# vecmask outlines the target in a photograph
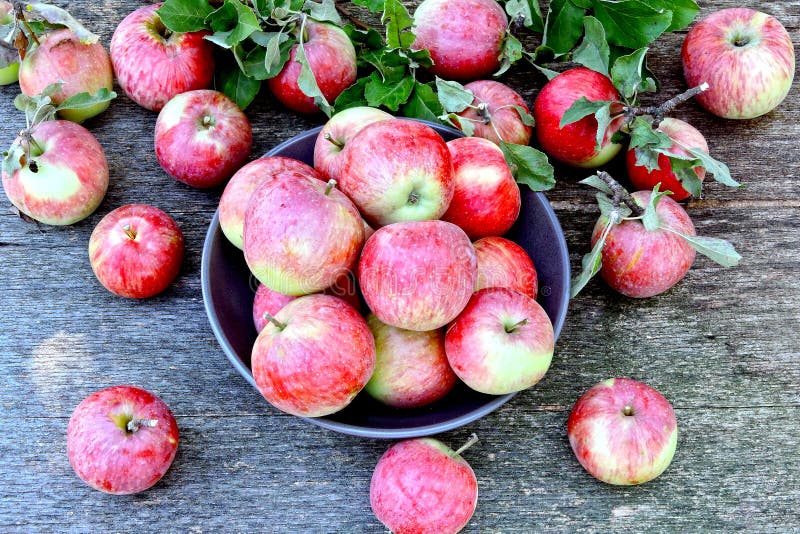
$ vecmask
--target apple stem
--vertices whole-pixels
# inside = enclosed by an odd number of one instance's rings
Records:
[[[212,125],[213,119],[210,115],[205,115],[202,120],[202,126],[207,128]]]
[[[327,182],[327,186],[325,192],[324,191],[325,196],[329,196],[331,192],[337,184],[337,182],[335,179],[331,179]]]
[[[127,431],[133,433],[137,431],[142,427],[155,428],[158,423],[158,419],[146,419],[134,418],[127,422],[126,429]]]
[[[129,224],[125,224],[122,229],[125,234],[132,240],[135,240],[137,236],[136,232]]]
[[[479,116],[483,119],[483,123],[486,125],[490,124],[491,120],[491,114],[488,106],[485,102],[481,102],[476,109]]]
[[[626,416],[630,416],[634,415],[634,411],[632,407],[628,403],[623,409],[623,414]]]
[[[465,444],[451,454],[451,457],[459,456],[462,453],[478,442],[478,437],[476,433],[473,433],[469,438]]]
[[[610,187],[613,193],[612,201],[615,208],[619,207],[620,202],[624,203],[632,211],[635,217],[639,217],[644,214],[644,210],[633,198],[611,175],[604,171],[598,171],[597,176]]]
[[[286,324],[278,320],[272,315],[268,312],[263,313],[263,318],[267,320],[277,327],[280,331],[284,330],[287,326]]]
[[[39,46],[40,42],[32,29],[29,24],[24,15],[23,8],[23,3],[21,2],[16,5],[16,17],[17,21],[21,22],[36,45]],[[20,51],[21,59],[24,59],[24,51]]]
[[[680,104],[696,96],[709,89],[709,85],[706,81],[701,84],[691,88],[684,92],[668,100],[657,106],[651,106],[636,108],[626,108],[626,114],[633,112],[633,116],[640,115],[652,115],[654,120],[652,124],[653,128],[657,128],[661,121],[664,119],[665,115],[671,111]]]
[[[340,149],[343,149],[345,145],[341,142],[333,138],[329,132],[327,132],[323,135],[324,139],[328,141]]]
[[[507,333],[511,333],[515,332],[518,328],[523,326],[529,323],[529,319],[525,318],[509,327],[506,327],[505,330]]]

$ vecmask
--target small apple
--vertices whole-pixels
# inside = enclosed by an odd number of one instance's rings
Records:
[[[448,328],[445,335],[445,350],[451,366],[456,375],[471,388],[482,393],[497,395],[512,393],[528,388],[539,382],[549,368],[554,350],[554,331],[548,316],[541,306],[532,298],[507,288],[486,288],[475,293],[463,311]]]
[[[368,223],[375,227],[402,221],[438,219],[445,213],[452,199],[454,188],[451,158],[447,145],[438,133],[423,123],[406,119],[389,119],[369,124],[354,136],[342,156],[339,187],[355,203]]]
[[[471,239],[504,234],[510,229],[518,217],[521,205],[521,194],[507,163],[501,149],[489,140],[478,137],[466,137],[452,140],[447,143],[453,165],[454,193],[449,206],[441,219],[458,225]]]
[[[0,64],[6,63],[4,67],[0,67],[0,86],[7,85],[18,81],[19,67],[18,54],[14,51],[0,52]],[[14,22],[14,8],[12,3],[4,1],[0,1],[0,26],[11,24]],[[2,61],[4,52],[10,59],[6,62]]]
[[[91,266],[97,278],[104,287],[116,295],[128,298],[145,298],[158,294],[167,288],[179,273],[184,253],[184,242],[182,233],[176,222],[165,212],[152,206],[140,204],[130,204],[118,208],[107,214],[97,225],[91,235],[88,248]]]
[[[378,229],[364,246],[358,265],[359,284],[368,307],[383,323],[403,329],[421,331],[435,330],[450,322],[464,309],[472,294],[477,278],[476,257],[471,243],[463,230],[450,223],[436,220],[395,223]]]
[[[295,171],[316,178],[321,178],[318,172],[308,165],[298,160],[277,156],[268,156],[253,161],[240,168],[227,183],[219,202],[219,218],[220,226],[226,238],[239,249],[243,249],[243,233],[245,212],[251,196],[256,189],[265,181],[284,171]]]
[[[449,80],[475,80],[496,72],[500,66],[500,58],[508,22],[507,17],[502,7],[494,0],[424,0],[413,13],[415,41],[412,46],[416,49],[428,49],[435,64],[429,70],[436,75]]]
[[[357,310],[339,298],[327,295],[307,295],[289,302],[272,318],[258,336],[253,347],[251,360],[254,379],[262,395],[275,407],[290,414],[307,417],[318,417],[331,414],[345,408],[363,388],[372,374],[375,362],[375,344],[368,326]]]
[[[534,299],[537,295],[538,285],[538,276],[534,265],[528,253],[518,244],[505,238],[490,236],[474,242],[473,245],[477,259],[477,280],[475,291],[490,287],[503,287],[517,291]]]
[[[534,104],[534,115],[538,140],[543,150],[552,157],[566,164],[578,167],[591,168],[600,166],[608,162],[619,152],[621,145],[611,141],[613,134],[622,126],[624,117],[613,120],[606,130],[601,146],[597,147],[596,135],[598,130],[598,122],[592,114],[576,122],[568,124],[561,128],[560,123],[566,111],[582,96],[591,101],[620,101],[620,96],[609,78],[597,72],[580,66],[561,73],[547,83],[538,94]]]
[[[114,386],[93,393],[78,404],[70,418],[67,430],[67,454],[69,461],[77,475],[92,488],[111,494],[132,494],[146,490],[158,482],[171,466],[177,450],[179,439],[178,428],[174,417],[167,405],[159,398],[146,390],[132,386]]]
[[[340,93],[356,81],[357,73],[356,52],[350,39],[342,29],[332,24],[318,22],[307,19],[304,25],[303,48],[311,71],[322,94],[329,103],[333,103]],[[301,65],[296,58],[298,43],[291,48],[289,59],[279,74],[267,81],[270,89],[279,101],[291,110],[301,113],[316,113],[320,111],[313,98],[306,95],[299,87],[298,80],[301,73]]]
[[[383,323],[373,313],[367,316],[367,322],[374,337],[376,349],[376,362],[374,371],[364,390],[377,400],[389,406],[399,408],[410,408],[424,406],[442,398],[453,388],[457,380],[448,363],[444,348],[444,335],[441,329],[423,332],[400,329]]]
[[[765,114],[777,107],[785,98],[791,87],[795,70],[795,58],[792,40],[783,25],[775,18],[767,14],[747,8],[728,8],[713,13],[695,25],[687,34],[682,49],[683,75],[691,88],[706,81],[711,88],[696,96],[697,101],[710,112],[721,117],[731,119],[749,119]]]
[[[175,96],[160,110],[155,128],[155,150],[160,165],[170,176],[193,187],[206,188],[217,186],[230,177],[248,157],[252,146],[252,130],[247,117],[235,103],[222,93],[212,90],[192,90]]]
[[[463,86],[474,94],[473,106],[477,107],[484,106],[482,111],[469,107],[458,115],[474,121],[474,136],[487,139],[499,145],[501,141],[514,144],[529,145],[534,128],[525,124],[519,112],[515,106],[521,107],[525,113],[530,114],[530,110],[522,97],[515,91],[505,84],[492,80],[477,80]]]
[[[644,483],[657,477],[670,465],[676,448],[678,434],[676,418],[670,403],[659,392],[643,383],[629,378],[613,378],[593,386],[575,403],[567,422],[567,433],[570,444],[579,462],[592,476],[606,483],[618,485],[630,485]]]
[[[379,460],[372,476],[370,487],[370,503],[375,516],[394,534],[434,533],[439,534],[454,534],[463,529],[469,521],[476,509],[478,494],[477,480],[471,467],[460,455],[466,446],[455,452],[439,441],[431,438],[421,438],[398,442],[390,447]]]
[[[55,104],[60,104],[73,95],[84,92],[94,94],[101,89],[113,90],[112,64],[105,49],[99,42],[91,44],[84,43],[70,29],[60,29],[48,33],[40,40],[40,44],[26,55],[19,68],[19,82],[21,91],[28,96],[38,95],[48,86],[57,82],[63,82],[62,90],[50,97]],[[85,108],[60,110],[58,114],[63,119],[80,122],[99,114],[109,106],[109,102],[102,102]]]
[[[118,83],[128,97],[139,105],[149,110],[158,111],[177,94],[196,89],[204,89],[211,83],[214,67],[213,50],[211,42],[203,38],[208,32],[173,33],[165,27],[156,11],[161,3],[139,7],[123,19],[117,27],[112,37],[110,48],[111,59]]]
[[[53,225],[69,225],[86,218],[99,206],[107,191],[109,180],[108,164],[102,147],[88,130],[76,123],[63,120],[42,122],[32,128],[33,143],[29,147],[31,159],[9,176],[3,171],[2,178],[3,186],[10,201],[23,213],[42,223]],[[26,147],[29,142],[16,140]]]

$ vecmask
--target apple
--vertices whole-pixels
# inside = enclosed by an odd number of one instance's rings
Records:
[[[592,476],[606,483],[618,485],[630,485],[643,483],[658,477],[671,463],[676,448],[678,432],[675,414],[669,402],[656,390],[641,382],[628,378],[612,378],[594,386],[581,396],[575,404],[567,421],[567,433],[570,444],[579,462]]]
[[[340,171],[339,187],[357,206],[368,223],[376,227],[402,221],[439,219],[445,212],[451,201],[454,189],[453,172],[450,153],[444,139],[430,127],[420,122],[406,119],[389,119],[369,124],[353,137],[343,155]]]
[[[213,50],[211,42],[203,38],[208,32],[174,33],[167,29],[156,12],[161,3],[139,7],[123,19],[117,27],[112,37],[110,48],[111,59],[118,83],[128,97],[139,105],[149,110],[160,111],[164,105],[176,95],[187,91],[207,88],[212,80],[214,68]]]
[[[521,194],[507,163],[501,149],[489,140],[477,137],[466,137],[452,140],[447,143],[453,165],[454,193],[448,208],[441,218],[459,226],[471,239],[504,234],[510,229],[518,217],[521,205]]]
[[[18,77],[20,64],[15,58],[19,58],[15,50],[0,52],[0,58],[5,57],[1,54],[6,54],[9,60],[5,67],[0,67],[0,86],[7,85],[18,81]],[[0,26],[11,24],[14,22],[14,7],[10,2],[0,1]]]
[[[521,107],[526,113],[530,114],[530,110],[522,97],[510,87],[502,83],[492,80],[477,80],[463,86],[474,94],[472,105],[476,107],[483,106],[483,110],[479,113],[476,109],[469,107],[457,115],[473,121],[474,129],[473,136],[487,139],[499,145],[501,141],[514,144],[529,145],[534,128],[525,124],[515,106]]]
[[[474,513],[477,503],[478,493],[477,480],[471,467],[460,455],[464,448],[454,451],[439,441],[431,438],[419,438],[399,442],[390,447],[378,461],[371,479],[370,488],[370,503],[376,517],[387,529],[395,534],[434,533],[439,534],[454,534],[464,528]]]
[[[106,289],[119,296],[139,299],[154,296],[167,288],[179,273],[184,253],[184,241],[182,233],[176,222],[166,213],[155,207],[142,204],[130,204],[118,208],[109,213],[100,221],[91,234],[88,247],[91,266],[97,278]]]
[[[252,145],[252,130],[247,117],[235,103],[221,92],[210,90],[192,90],[175,96],[160,110],[155,127],[155,150],[160,165],[170,176],[192,187],[207,188],[220,185],[239,169],[249,155]]]
[[[538,285],[538,276],[534,265],[528,253],[517,243],[501,237],[490,236],[477,240],[473,244],[477,260],[477,281],[475,290],[491,287],[502,287],[514,290],[535,299],[537,295]]]
[[[512,393],[528,388],[540,381],[550,366],[554,350],[554,331],[548,316],[541,306],[534,300],[526,295],[507,288],[485,288],[476,292],[462,312],[447,329],[445,336],[445,349],[449,363],[457,376],[471,388],[482,393],[497,395]]]
[[[80,402],[70,417],[67,429],[67,454],[69,461],[78,477],[93,488],[111,494],[134,494],[150,488],[162,478],[172,464],[179,442],[178,428],[174,417],[167,405],[158,397],[144,389],[128,385],[110,387],[93,393]]]
[[[320,174],[310,166],[298,160],[279,156],[268,156],[253,161],[240,168],[227,183],[219,202],[219,218],[220,226],[227,239],[239,249],[243,249],[243,234],[245,213],[250,198],[255,190],[265,181],[270,180],[276,175],[284,171],[295,171],[316,178],[321,178]]]
[[[625,220],[611,228],[602,251],[601,276],[611,288],[629,297],[644,298],[661,294],[678,283],[688,271],[694,260],[696,252],[682,237],[663,229],[647,231],[640,220]],[[656,214],[662,223],[683,234],[693,236],[697,234],[689,216],[680,205],[669,197],[662,197],[656,207]],[[592,236],[592,245],[596,243],[608,221],[605,216],[601,216],[595,226]],[[631,195],[639,205],[646,206],[649,202],[651,191],[637,191]]]
[[[475,253],[467,235],[454,224],[438,221],[416,221],[396,223],[378,229],[364,246],[358,265],[359,284],[368,307],[383,323],[403,329],[421,331],[435,330],[454,320],[467,304],[475,286],[477,275],[477,267]]]
[[[687,34],[682,47],[682,60],[685,79],[690,87],[706,82],[711,86],[708,90],[696,96],[697,101],[710,112],[721,117],[731,119],[749,119],[765,114],[777,107],[784,99],[791,88],[795,69],[795,58],[792,40],[783,25],[775,18],[767,14],[747,8],[728,8],[713,13],[695,25]]]
[[[290,414],[307,417],[318,417],[331,414],[345,408],[363,388],[371,376],[375,363],[375,344],[369,328],[357,310],[339,298],[327,295],[307,295],[289,302],[271,319],[258,336],[253,347],[251,360],[253,375],[260,392],[275,407]]]
[[[369,395],[386,405],[397,408],[412,408],[427,405],[445,396],[454,386],[457,380],[448,363],[444,348],[444,335],[441,329],[423,332],[400,329],[383,323],[373,314],[369,314],[366,319],[375,340],[376,352],[376,362],[374,371],[365,389]]]
[[[63,120],[40,122],[31,131],[34,143],[30,145],[30,161],[9,175],[3,172],[2,181],[5,192],[11,202],[23,213],[42,223],[53,225],[69,225],[84,219],[96,209],[104,198],[109,182],[109,170],[103,148],[88,130],[76,123]],[[23,146],[27,146],[27,141],[21,141]]]
[[[334,181],[327,183],[297,171],[284,171],[262,184],[252,195],[245,214],[243,239],[244,255],[249,268],[260,282],[274,291],[294,296],[318,292],[334,284],[338,278],[353,268],[364,241],[364,227],[357,209],[343,193],[334,187]]]
[[[646,166],[636,164],[635,149],[628,149],[626,156],[626,161],[629,177],[634,187],[640,190],[652,190],[659,182],[661,191],[672,191],[672,198],[679,201],[691,197],[690,193],[684,188],[672,169],[669,157],[664,154],[658,154],[658,169],[649,172]],[[707,154],[709,150],[705,137],[695,128],[682,120],[667,117],[662,120],[656,129],[666,134],[674,141],[668,152],[679,156],[694,157],[682,146],[701,150]],[[705,167],[697,166],[693,169],[700,181],[704,179],[706,172]]]
[[[500,58],[508,22],[507,17],[502,7],[494,0],[424,0],[416,9],[413,15],[415,40],[411,48],[429,50],[434,64],[429,70],[436,75],[449,80],[475,80],[496,72],[500,66]]]
[[[307,19],[304,24],[303,47],[310,69],[322,94],[329,103],[333,103],[343,90],[355,83],[357,76],[356,52],[350,39],[342,29],[332,24],[318,22]],[[296,58],[298,44],[294,44],[291,49],[289,59],[279,74],[267,81],[270,89],[279,101],[291,110],[301,113],[316,113],[320,111],[313,98],[306,95],[299,87],[298,80],[301,73],[301,65]]]
[[[621,145],[611,142],[612,135],[623,125],[624,116],[614,120],[607,128],[601,145],[598,150],[596,139],[599,124],[593,115],[587,116],[576,122],[560,127],[560,123],[566,111],[582,96],[591,101],[620,101],[620,96],[609,78],[597,72],[580,66],[561,73],[547,83],[539,93],[534,103],[534,113],[537,137],[542,148],[548,155],[566,164],[578,167],[593,168],[605,164],[619,152]]]
[[[113,90],[112,64],[105,49],[99,42],[91,44],[84,43],[70,29],[60,29],[45,34],[40,40],[40,45],[25,55],[19,67],[19,82],[21,91],[28,96],[38,95],[48,86],[57,82],[64,82],[61,90],[50,97],[55,104],[60,104],[73,95],[84,92],[94,94],[101,89]],[[85,108],[60,110],[58,113],[61,118],[77,122],[81,122],[102,112],[109,106],[109,102],[102,102]]]
[[[324,179],[333,179],[340,180],[340,169],[343,159],[343,150],[354,136],[366,126],[372,123],[393,118],[390,114],[378,109],[364,106],[359,106],[346,109],[333,115],[325,124],[317,137],[314,149],[314,166]]]

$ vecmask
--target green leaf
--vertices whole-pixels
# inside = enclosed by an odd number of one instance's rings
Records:
[[[406,117],[416,118],[436,122],[438,118],[444,111],[440,104],[437,96],[431,85],[415,82],[414,89],[408,101],[401,109],[401,114]]]
[[[670,26],[665,30],[669,32],[680,30],[685,28],[692,22],[699,11],[699,5],[692,0],[640,0],[644,3],[654,9],[663,10],[668,10],[672,12],[672,18]]]
[[[378,50],[371,50],[364,52],[361,56],[362,62],[373,66],[381,75],[386,80],[398,81],[408,74],[408,67],[412,61],[407,56],[403,55],[401,49],[390,49],[382,48]]]
[[[247,76],[238,68],[236,64],[228,61],[222,64],[217,70],[215,74],[215,85],[217,89],[225,94],[230,98],[243,110],[247,108],[259,92],[262,82],[254,79]]]
[[[267,47],[257,46],[247,54],[243,62],[244,67],[244,71],[248,76],[257,80],[263,80],[271,78],[279,74],[288,60],[290,55],[290,51],[293,44],[285,33],[274,32],[271,40],[267,42]]]
[[[510,31],[506,31],[503,41],[502,50],[500,56],[501,64],[499,68],[492,76],[498,77],[504,73],[516,62],[523,57],[523,47],[521,43]]]
[[[717,238],[698,236],[690,236],[671,230],[679,235],[698,252],[719,264],[726,267],[732,267],[737,265],[741,259],[741,255],[737,252],[732,244],[725,240]]]
[[[301,70],[297,80],[298,86],[305,95],[313,98],[315,103],[319,109],[329,117],[332,115],[333,109],[323,94],[309,65],[302,40],[298,40],[295,59],[301,66]],[[301,35],[303,32],[304,23],[301,27]]]
[[[670,163],[672,171],[680,182],[682,187],[693,197],[700,198],[702,191],[702,184],[695,171],[695,162],[690,160],[670,157]]]
[[[379,107],[383,106],[393,112],[397,112],[402,104],[407,102],[414,88],[415,80],[410,77],[405,77],[397,81],[384,81],[378,72],[372,72],[365,87],[365,96],[370,107]]]
[[[658,11],[640,0],[597,0],[594,4],[594,15],[602,24],[606,32],[608,43],[628,48],[637,49],[648,45],[657,39],[672,24],[672,11]]]
[[[590,115],[596,115],[606,109],[610,117],[610,111],[611,101],[590,101],[585,97],[582,96],[571,105],[565,112],[561,119],[559,127],[563,128],[568,125],[577,122]],[[606,130],[598,128],[604,134]]]
[[[593,174],[582,180],[578,182],[578,183],[590,186],[610,196],[613,196],[614,192],[607,183],[600,178],[597,174]]]
[[[355,45],[363,45],[365,48],[373,50],[383,48],[383,37],[378,31],[372,28],[365,30],[361,30],[350,24],[346,24],[343,29],[350,39]]]
[[[227,45],[233,46],[245,40],[254,32],[260,30],[260,26],[257,17],[251,8],[243,4],[238,0],[225,0],[225,5],[232,5],[236,12],[236,21],[235,25],[231,30],[226,40]]]
[[[437,76],[435,80],[439,100],[443,109],[448,113],[459,113],[463,111],[472,104],[475,95],[458,82],[445,80]]]
[[[520,118],[524,125],[532,127],[536,126],[535,125],[535,120],[533,116],[522,106],[518,105],[509,106],[516,110],[520,117]]]
[[[586,11],[570,0],[553,0],[550,4],[546,20],[542,45],[552,50],[555,55],[562,55],[570,51],[579,40],[583,32],[582,21]]]
[[[384,9],[384,0],[352,0],[352,3],[359,6],[367,8],[370,12],[375,13],[381,13]]]
[[[210,28],[205,19],[215,10],[207,0],[165,0],[163,4],[156,10],[159,16],[166,27],[170,30],[178,33],[199,31]]]
[[[505,5],[506,12],[512,21],[519,17],[523,17],[523,25],[527,28],[537,33],[543,32],[544,26],[543,18],[540,5],[538,0],[508,0]]]
[[[660,183],[654,187],[647,205],[642,216],[642,222],[646,230],[651,231],[655,231],[661,227],[661,222],[657,212],[657,207],[658,203],[663,196],[672,193],[667,191],[659,191]]]
[[[555,71],[539,65],[533,63],[532,66],[545,76],[549,80],[551,80],[560,74],[559,72]]]
[[[386,41],[388,46],[392,48],[409,48],[415,40],[415,36],[411,30],[413,26],[413,20],[403,4],[398,0],[385,0],[385,5],[381,21],[386,27]]]
[[[698,160],[701,165],[705,168],[707,172],[713,175],[715,180],[725,185],[733,187],[742,187],[742,184],[733,179],[730,173],[728,166],[722,162],[715,159],[705,152],[697,148],[691,148],[676,142],[678,144]]]
[[[600,236],[595,243],[591,251],[582,257],[582,270],[580,274],[571,281],[570,296],[572,299],[582,290],[592,277],[596,275],[600,270],[602,266],[602,251],[608,235],[613,227],[618,223],[618,218],[610,217]]]
[[[50,24],[64,26],[69,29],[83,42],[89,44],[98,42],[99,36],[93,33],[88,30],[65,10],[56,6],[40,2],[26,2],[23,9],[28,13],[44,20]]]
[[[366,106],[368,105],[365,95],[366,84],[370,81],[368,77],[364,77],[357,80],[358,81],[346,89],[338,96],[334,103],[334,108],[336,112],[353,107]]]
[[[533,191],[543,191],[551,189],[555,185],[554,170],[547,157],[544,153],[530,146],[501,142],[500,147],[511,170],[517,182],[526,185]]]
[[[466,137],[474,136],[475,124],[472,120],[462,117],[455,113],[446,113],[439,117],[440,120],[462,131]]]
[[[588,16],[583,18],[584,34],[584,39],[574,52],[572,57],[573,61],[578,63],[588,68],[607,76],[609,73],[609,65],[610,51],[602,24],[594,17]]]
[[[649,48],[645,47],[639,49],[628,55],[621,56],[615,61],[611,71],[611,76],[612,82],[625,100],[629,101],[639,92],[655,89],[655,82],[645,76],[645,59]]]
[[[655,149],[669,149],[673,144],[672,139],[665,133],[659,130],[655,130],[650,122],[640,117],[636,117],[630,127],[630,135],[629,148],[638,148],[649,147]]]
[[[23,168],[22,162],[25,157],[25,151],[21,144],[15,141],[9,149],[9,150],[3,152],[2,171],[4,174],[10,178],[16,170]]]
[[[85,92],[78,93],[69,97],[56,107],[56,110],[73,109],[78,109],[90,107],[103,102],[108,102],[117,97],[116,92],[108,90],[107,88],[101,88],[96,93],[92,94]]]
[[[338,26],[342,26],[342,20],[336,8],[334,0],[323,0],[319,3],[310,0],[306,0],[303,6],[303,11],[307,12],[310,16],[313,19],[320,22],[330,22]]]

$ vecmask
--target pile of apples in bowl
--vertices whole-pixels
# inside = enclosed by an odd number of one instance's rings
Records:
[[[229,181],[209,228],[203,251],[201,275],[205,306],[214,333],[233,366],[276,407],[329,429],[358,436],[393,439],[430,435],[462,426],[495,410],[518,392],[538,382],[549,367],[555,342],[565,319],[569,297],[569,257],[560,224],[543,194],[519,189],[498,146],[481,138],[465,138],[459,130],[423,121],[397,118],[372,108],[351,108],[333,116],[326,125],[299,134],[243,168]]]

